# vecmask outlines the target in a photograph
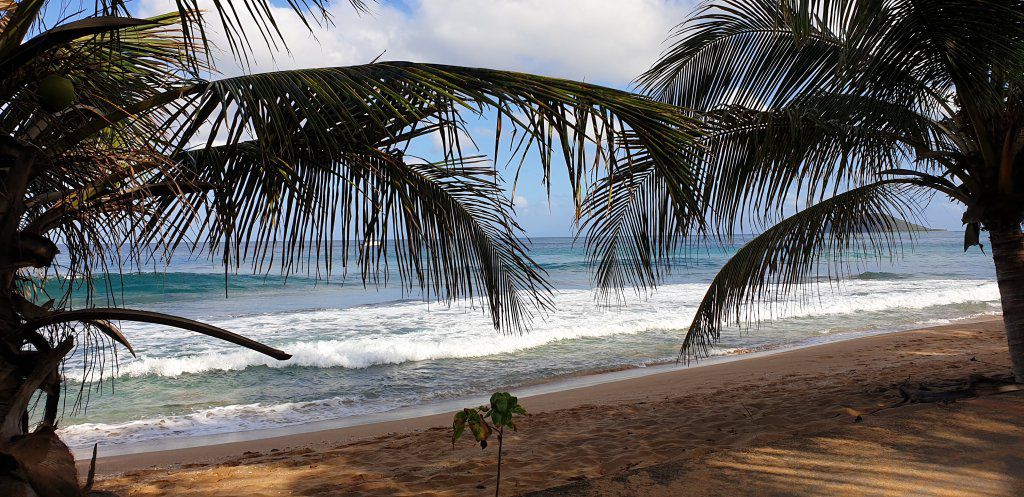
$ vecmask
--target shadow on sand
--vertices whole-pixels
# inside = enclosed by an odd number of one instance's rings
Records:
[[[653,496],[743,495],[776,496],[874,496],[891,495],[1008,497],[1024,495],[1024,391],[949,404],[914,405],[867,417],[863,421],[813,436],[798,436],[782,442],[711,453],[704,457],[649,467],[606,478],[579,482],[530,494],[529,497],[638,495]]]

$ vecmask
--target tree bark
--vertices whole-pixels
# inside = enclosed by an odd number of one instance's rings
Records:
[[[55,347],[41,344],[35,352],[20,351],[21,338],[16,336],[17,322],[0,319],[0,346],[5,348],[0,354],[0,496],[74,497],[82,495],[72,454],[55,433],[56,404],[59,383],[58,364],[73,346],[73,339],[67,338]],[[33,394],[41,389],[48,394],[42,422],[33,432],[27,424],[27,409]],[[0,296],[0,316],[18,315],[11,297],[12,288]]]
[[[50,266],[57,251],[56,244],[40,235],[21,231],[25,209],[25,195],[33,173],[38,151],[35,147],[6,135],[0,135],[0,496],[25,497],[78,497],[82,494],[72,453],[57,435],[55,430],[60,380],[59,363],[73,349],[74,339],[68,336],[58,344],[52,344],[32,330],[22,329],[26,303],[16,288],[17,273],[20,268]],[[32,432],[28,424],[28,407],[35,393],[40,390],[47,394],[42,421]],[[34,350],[22,350],[26,342],[33,345]]]
[[[1024,235],[1018,225],[1006,228],[990,229],[991,247],[1001,299],[1003,318],[1007,339],[1013,374],[1017,383],[1024,383]]]
[[[0,423],[0,495],[29,495],[27,491],[29,488],[19,461],[10,453],[12,444],[17,437],[24,434],[21,428],[3,427],[4,423]],[[21,385],[21,374],[18,365],[5,353],[0,355],[0,421],[8,418],[12,411],[16,409],[14,400]],[[0,347],[11,348],[7,341],[12,339],[11,335],[17,324],[16,315],[14,308],[6,292],[0,296],[0,337],[4,337],[0,343]]]

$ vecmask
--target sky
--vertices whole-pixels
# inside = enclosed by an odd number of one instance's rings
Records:
[[[250,55],[250,71],[258,72],[285,69],[363,64],[375,60],[406,60],[520,71],[578,80],[629,90],[632,79],[649,67],[666,47],[673,28],[685,19],[696,2],[691,0],[381,0],[370,5],[370,13],[359,13],[345,0],[331,4],[333,26],[315,26],[311,33],[287,7],[276,8],[275,17],[287,40],[288,52],[274,52],[257,43]],[[515,190],[515,204],[519,220],[529,236],[569,236],[575,233],[572,226],[573,208],[563,178],[555,178],[550,199],[540,180],[540,168],[527,165]],[[962,207],[937,196],[924,211],[926,225],[960,231]],[[469,125],[471,134],[487,154],[493,141],[493,123],[482,122]],[[174,10],[174,0],[140,0],[135,7],[140,15],[150,15]],[[217,55],[217,66],[225,76],[237,74],[247,70],[228,53]]]

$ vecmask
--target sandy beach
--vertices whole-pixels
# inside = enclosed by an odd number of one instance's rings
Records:
[[[520,431],[506,436],[502,495],[515,495],[541,491],[546,495],[1023,495],[1024,485],[1024,394],[1010,392],[951,403],[919,404],[888,408],[900,402],[899,384],[934,385],[966,380],[972,374],[1005,375],[1009,368],[1001,320],[995,319],[854,339],[690,369],[668,372],[521,399],[532,415],[520,422]],[[430,495],[488,495],[493,489],[496,449],[482,450],[467,439],[450,445],[450,413],[406,420],[221,445],[100,458],[98,488],[123,496]]]

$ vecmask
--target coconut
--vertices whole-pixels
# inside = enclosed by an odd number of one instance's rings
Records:
[[[65,109],[73,104],[76,99],[76,95],[74,87],[71,81],[64,77],[57,75],[50,75],[40,79],[36,94],[38,102],[42,108],[50,112],[57,112]]]

